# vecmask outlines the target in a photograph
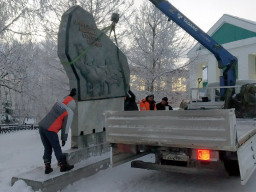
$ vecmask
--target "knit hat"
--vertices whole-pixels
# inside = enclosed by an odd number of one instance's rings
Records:
[[[62,102],[63,103],[66,105],[67,105],[72,101],[74,100],[74,96],[76,95],[76,88],[73,88],[70,92],[70,93],[67,97],[66,96]]]
[[[76,94],[76,88],[73,88],[70,92],[69,96],[74,97]]]
[[[164,97],[161,99],[165,101],[168,102],[168,98],[167,97]]]

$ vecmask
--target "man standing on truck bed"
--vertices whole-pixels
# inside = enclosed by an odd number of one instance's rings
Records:
[[[154,95],[148,95],[147,97],[140,102],[140,111],[143,111],[156,110],[156,104],[155,104],[156,102],[154,100]]]
[[[157,104],[156,105],[157,110],[166,110],[166,106],[168,109],[169,110],[173,110],[173,108],[169,105],[168,104],[168,99],[169,98],[165,97],[161,99],[163,100],[159,103]]]

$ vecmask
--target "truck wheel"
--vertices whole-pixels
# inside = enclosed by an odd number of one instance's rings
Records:
[[[224,165],[225,169],[228,173],[230,176],[240,176],[239,165],[237,160],[224,160]]]

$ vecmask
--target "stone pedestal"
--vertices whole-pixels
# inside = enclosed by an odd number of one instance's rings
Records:
[[[109,151],[110,149],[109,145],[110,144],[106,143],[104,123],[105,122],[104,111],[123,111],[124,103],[124,98],[115,98],[99,100],[82,101],[78,101],[72,125],[72,139],[71,146],[72,150],[65,152],[67,156],[68,161],[72,164],[76,163],[84,159],[94,156],[100,155]]]
[[[49,174],[44,174],[44,167],[39,167],[35,169],[14,177],[12,178],[11,182],[12,186],[16,181],[21,180],[22,180],[28,185],[35,191],[41,190],[43,192],[55,192],[61,190],[71,184],[79,180],[90,176],[95,174],[101,170],[107,169],[109,167],[110,163],[110,159],[106,155],[102,155],[100,159],[99,158],[95,159],[93,158],[87,161],[84,161],[79,163],[75,165],[75,168],[68,172],[61,172],[59,171],[59,167],[56,165],[53,166],[53,172]]]

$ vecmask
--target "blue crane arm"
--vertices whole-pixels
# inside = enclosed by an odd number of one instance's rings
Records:
[[[223,86],[234,86],[235,84],[236,79],[235,70],[235,65],[237,62],[237,58],[235,57],[225,49],[206,33],[204,32],[196,25],[171,4],[168,1],[164,0],[149,0],[161,11],[170,19],[183,29],[200,43],[213,54],[216,58],[218,62],[218,66],[220,69],[224,69],[223,76],[224,77],[220,77],[220,85]]]

